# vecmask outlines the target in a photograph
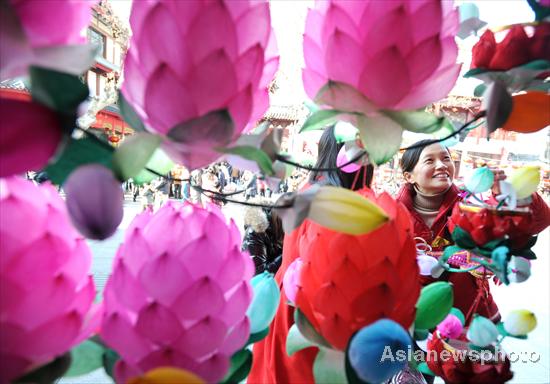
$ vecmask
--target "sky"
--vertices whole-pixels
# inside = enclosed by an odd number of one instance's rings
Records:
[[[301,70],[303,66],[302,43],[302,36],[308,7],[313,5],[313,0],[271,0],[271,7],[272,24],[277,38],[280,56],[280,70],[283,74],[278,82],[279,89],[271,103],[278,105],[293,105],[300,104],[307,99],[302,86]],[[488,27],[495,27],[520,22],[531,21],[534,15],[525,0],[478,0],[473,2],[479,7],[480,18],[488,23]],[[464,62],[463,73],[467,70],[469,65],[471,49],[477,38],[473,36],[459,43],[462,47],[459,57],[459,62]],[[123,20],[128,21],[131,9],[131,0],[110,0],[114,11]],[[474,79],[468,80],[460,78],[451,94],[472,95],[473,89],[480,82]],[[467,1],[461,1],[454,2],[458,5]]]

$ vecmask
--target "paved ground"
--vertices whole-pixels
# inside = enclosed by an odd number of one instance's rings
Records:
[[[532,276],[527,282],[508,286],[493,287],[493,293],[503,315],[514,309],[529,309],[536,313],[538,320],[538,328],[532,332],[528,340],[507,339],[502,343],[507,351],[514,351],[522,353],[518,362],[512,365],[516,377],[509,383],[528,384],[550,383],[550,228],[540,235],[534,250],[538,256],[538,260],[534,261],[532,267]],[[124,218],[117,232],[110,239],[101,242],[95,241],[89,241],[93,254],[92,271],[98,290],[102,290],[110,271],[113,258],[119,245],[123,239],[124,230],[136,214],[141,211],[141,205],[130,200],[125,203],[125,213]],[[61,384],[107,384],[112,382],[101,369],[85,376],[60,380]],[[241,221],[242,208],[230,205],[224,208],[224,212],[230,217],[235,217],[240,225]],[[436,383],[442,383],[439,379]]]

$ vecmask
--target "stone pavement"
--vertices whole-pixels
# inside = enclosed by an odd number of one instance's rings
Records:
[[[503,316],[513,309],[531,309],[538,317],[538,326],[530,335],[528,340],[505,339],[503,346],[508,352],[513,351],[520,352],[519,360],[512,365],[515,372],[515,378],[508,383],[525,384],[550,384],[550,228],[539,235],[539,239],[534,249],[538,257],[532,264],[532,277],[524,283],[507,286],[492,287],[493,294]],[[124,209],[124,219],[116,233],[110,238],[104,241],[88,241],[93,253],[92,271],[98,291],[102,291],[111,269],[112,261],[119,245],[123,240],[125,230],[135,215],[141,211],[141,205],[127,198]],[[101,369],[84,376],[63,379],[58,382],[64,384],[109,384],[113,382]],[[223,211],[229,217],[235,218],[238,225],[242,225],[242,208],[231,204],[224,207]],[[444,383],[439,378],[435,383]]]

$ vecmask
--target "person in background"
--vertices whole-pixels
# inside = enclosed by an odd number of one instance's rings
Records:
[[[173,189],[173,197],[178,200],[182,199],[182,178],[183,170],[181,166],[177,165],[172,169],[171,174]]]
[[[252,384],[267,383],[310,383],[314,382],[312,371],[313,363],[317,352],[315,348],[308,348],[289,357],[286,351],[286,339],[289,330],[294,323],[294,307],[288,305],[283,286],[283,277],[289,265],[298,257],[299,242],[307,238],[310,223],[307,219],[301,226],[285,236],[283,247],[283,258],[282,263],[275,277],[276,281],[281,289],[281,296],[278,311],[270,327],[269,334],[261,341],[255,344],[253,350],[253,364],[247,382]],[[359,172],[358,178],[361,182],[364,178],[366,186],[370,186],[373,174],[373,165],[363,166],[355,173],[345,173],[339,170],[312,172],[308,182],[336,186],[349,189],[362,189],[362,182],[354,186],[353,181]],[[337,155],[343,144],[337,142],[334,136],[334,125],[325,130],[319,141],[318,154],[316,168],[335,168],[337,163]]]
[[[453,182],[455,174],[455,168],[450,151],[439,143],[434,144],[432,140],[422,140],[412,145],[419,147],[406,150],[401,159],[400,164],[406,183],[397,194],[397,201],[403,203],[410,213],[413,223],[414,236],[426,242],[431,248],[430,254],[435,257],[439,257],[447,246],[452,245],[452,237],[447,225],[448,219],[455,205],[461,201],[460,190]],[[427,276],[421,276],[422,285],[426,285],[438,280],[450,281],[453,285],[454,295],[454,306],[462,311],[468,324],[476,313],[497,323],[501,318],[498,308],[491,295],[488,280],[470,273],[454,273],[444,272],[438,279]],[[533,213],[533,218],[529,231],[533,234],[540,232],[550,224],[550,209],[538,195],[534,194],[530,200],[530,207]],[[492,190],[495,195],[500,193],[498,183],[506,178],[502,170],[493,170],[495,176]],[[393,378],[390,383],[404,383],[405,376],[412,373],[407,369]],[[427,382],[432,384],[434,376],[423,375]]]
[[[259,207],[246,207],[244,214],[244,223],[245,233],[242,245],[242,251],[248,251],[254,262],[255,266],[255,274],[259,274],[265,271],[272,273],[276,273],[281,264],[284,233],[281,220],[271,209]],[[254,202],[271,204],[271,201],[267,199],[254,199]]]

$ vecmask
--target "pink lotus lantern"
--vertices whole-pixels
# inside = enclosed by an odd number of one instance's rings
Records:
[[[95,287],[89,272],[91,261],[91,253],[86,243],[71,226],[64,203],[53,186],[49,185],[36,186],[22,179],[13,177],[0,180],[0,203],[2,211],[0,218],[0,358],[1,364],[0,383],[11,382],[27,372],[52,361],[89,336],[99,323],[100,307],[92,305],[95,295]]]
[[[316,7],[310,10],[307,17],[304,44],[305,67],[303,71],[304,86],[308,95],[313,99],[317,98],[320,90],[330,81],[344,84],[351,87],[346,90],[347,94],[339,94],[336,101],[346,100],[349,105],[357,92],[365,97],[378,109],[404,110],[421,108],[432,102],[445,97],[452,88],[459,74],[460,66],[456,64],[457,48],[454,37],[458,29],[458,14],[451,2],[434,0],[418,1],[395,0],[389,1],[368,0],[362,1],[323,1],[316,1]],[[367,112],[356,108],[361,104],[355,103],[353,112]],[[339,109],[325,98],[322,103]]]
[[[208,382],[219,382],[227,372],[232,354],[243,347],[250,335],[250,325],[246,312],[252,298],[252,289],[248,281],[254,273],[254,267],[250,257],[240,251],[241,240],[239,231],[233,222],[228,223],[216,205],[204,209],[188,204],[183,205],[168,203],[152,216],[148,211],[136,217],[126,233],[126,237],[115,258],[113,272],[105,288],[105,310],[101,333],[103,340],[120,354],[121,358],[115,369],[117,383],[126,383],[129,378],[142,375],[153,368],[171,366],[194,372]]]
[[[98,0],[50,0],[46,1],[26,0],[9,0],[2,7],[0,23],[1,36],[0,40],[3,54],[1,67],[1,80],[25,74],[28,65],[36,65],[55,69],[79,75],[87,69],[88,59],[93,57],[93,50],[86,47],[73,47],[86,43],[85,31],[92,18],[92,7]]]
[[[248,124],[260,118],[268,107],[268,86],[278,66],[275,38],[271,26],[268,2],[222,1],[207,2],[194,0],[182,1],[154,0],[134,2],[130,22],[134,33],[129,51],[125,60],[125,79],[122,90],[124,96],[144,121],[149,130],[168,136],[164,147],[173,159],[191,168],[197,168],[210,163],[221,155],[214,148],[227,146],[236,140]]]

